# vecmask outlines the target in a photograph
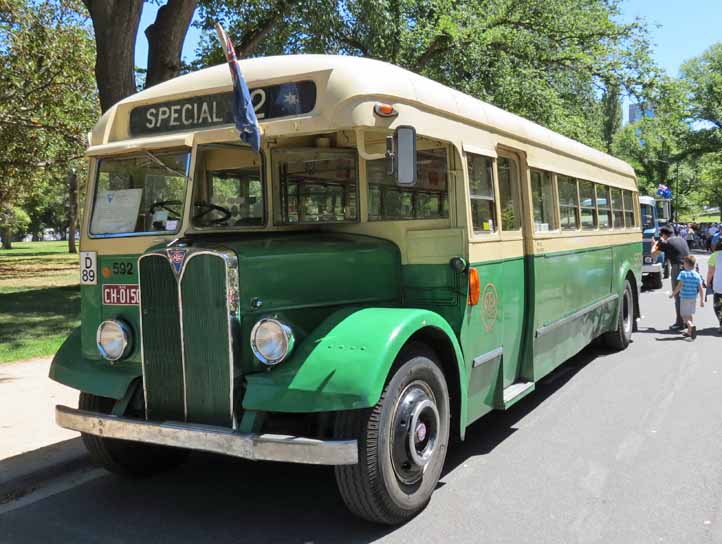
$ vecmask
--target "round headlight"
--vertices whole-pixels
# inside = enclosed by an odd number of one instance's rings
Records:
[[[276,365],[285,359],[292,350],[294,343],[294,338],[290,327],[274,319],[265,318],[258,321],[254,326],[251,332],[250,343],[255,356],[263,363],[270,366]]]
[[[106,320],[99,325],[96,336],[97,346],[100,353],[104,358],[110,361],[116,361],[127,356],[130,352],[132,347],[131,340],[131,332],[129,326],[122,321],[110,320]]]

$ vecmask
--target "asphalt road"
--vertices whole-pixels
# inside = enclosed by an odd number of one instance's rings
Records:
[[[141,543],[255,542],[362,542],[617,543],[722,543],[722,337],[717,336],[711,304],[698,312],[701,333],[694,343],[666,330],[673,318],[673,307],[665,295],[670,289],[668,281],[661,291],[642,293],[643,319],[631,345],[625,352],[613,353],[598,347],[588,348],[538,385],[536,392],[507,411],[491,414],[469,428],[466,441],[451,450],[442,479],[427,510],[400,528],[372,527],[347,514],[336,491],[332,469],[240,461],[208,455],[195,455],[182,469],[142,481],[126,481],[98,470],[83,477],[69,474],[67,482],[15,505],[6,505],[0,516],[0,543],[66,542]]]

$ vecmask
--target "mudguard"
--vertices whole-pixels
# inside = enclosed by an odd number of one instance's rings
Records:
[[[280,412],[313,412],[355,409],[370,407],[378,402],[391,367],[399,352],[412,335],[421,329],[432,327],[442,331],[453,346],[458,368],[462,419],[466,418],[467,375],[460,346],[448,322],[438,314],[428,310],[401,308],[342,309],[332,314],[298,346],[289,360],[266,372],[246,375],[247,387],[242,406],[249,410]],[[465,428],[466,422],[461,420],[461,429]]]
[[[49,377],[62,384],[78,390],[96,395],[116,399],[122,398],[133,380],[141,376],[142,372],[140,364],[136,362],[128,362],[111,365],[107,360],[93,360],[84,358],[82,353],[80,328],[76,328],[62,345],[54,357],[49,372]]]

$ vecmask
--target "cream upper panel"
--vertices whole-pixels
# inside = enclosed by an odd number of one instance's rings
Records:
[[[290,81],[313,80],[317,88],[316,106],[310,113],[298,117],[262,120],[261,127],[266,136],[309,133],[361,126],[387,128],[397,123],[415,124],[415,113],[429,113],[437,119],[435,135],[449,141],[460,142],[452,124],[438,122],[439,116],[451,122],[483,130],[535,149],[535,153],[528,152],[530,165],[550,168],[549,152],[556,157],[563,156],[600,169],[618,174],[620,178],[634,179],[634,171],[628,164],[556,133],[529,121],[423,77],[387,63],[363,58],[320,55],[300,55],[249,59],[241,61],[241,68],[251,88]],[[223,64],[176,78],[129,97],[119,103],[106,113],[92,132],[91,145],[97,146],[128,138],[129,114],[134,107],[181,98],[228,91],[233,87],[227,65]],[[383,120],[374,115],[372,105],[376,100],[384,100],[399,106],[408,106],[396,120]],[[475,145],[473,136],[463,143]]]

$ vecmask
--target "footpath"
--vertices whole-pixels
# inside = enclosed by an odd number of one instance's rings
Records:
[[[88,466],[89,460],[78,434],[58,427],[54,420],[54,408],[57,403],[77,407],[77,391],[54,382],[48,378],[50,357],[31,360],[0,364],[0,505],[30,492],[43,482],[72,469]]]

